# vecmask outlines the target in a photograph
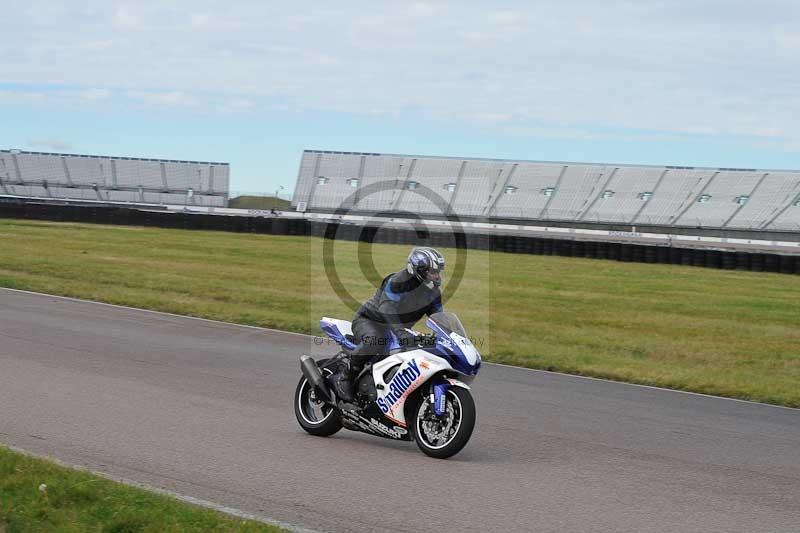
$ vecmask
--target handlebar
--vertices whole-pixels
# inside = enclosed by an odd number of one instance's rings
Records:
[[[427,347],[434,346],[436,341],[436,337],[435,334],[419,334],[416,339],[416,343],[421,346]]]

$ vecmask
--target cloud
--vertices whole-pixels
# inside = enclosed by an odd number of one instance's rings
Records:
[[[40,105],[46,103],[48,99],[46,92],[40,91],[27,91],[5,90],[0,90],[0,103],[4,104],[19,105],[27,104],[30,105]]]
[[[33,148],[37,148],[58,151],[72,151],[73,147],[72,143],[55,138],[47,138],[45,139],[31,139],[27,141],[27,145]]]
[[[251,111],[255,109],[257,105],[255,101],[249,99],[239,98],[231,99],[222,102],[219,106],[219,110],[226,112]]]
[[[0,90],[0,104],[27,105],[50,109],[58,109],[73,108],[86,109],[86,105],[97,105],[113,101],[114,93],[111,89],[97,88],[54,88],[42,87],[40,88],[17,88]]]
[[[154,91],[150,92],[134,91],[126,92],[126,96],[132,100],[151,106],[158,107],[187,108],[196,107],[199,103],[197,98],[183,91]]]
[[[800,21],[800,4],[792,1],[768,0],[756,7],[745,0],[712,0],[701,6],[690,0],[670,2],[589,1],[537,2],[509,1],[500,10],[490,3],[449,1],[376,3],[344,0],[333,9],[313,4],[246,1],[224,4],[202,1],[116,3],[88,0],[80,10],[61,10],[58,17],[41,17],[35,5],[19,14],[0,36],[5,78],[36,86],[55,85],[75,87],[87,103],[141,106],[192,112],[250,112],[277,108],[332,111],[366,115],[377,111],[390,116],[427,117],[488,127],[581,132],[606,128],[694,135],[780,137],[775,141],[800,140],[800,42],[795,29]],[[32,105],[54,97],[29,94],[25,101]],[[23,97],[0,92],[0,101]]]
[[[208,28],[212,26],[214,21],[213,15],[206,13],[195,13],[191,14],[189,18],[191,26],[198,29]]]
[[[119,29],[125,30],[138,29],[142,27],[142,23],[143,21],[141,16],[133,11],[129,6],[119,6],[116,10],[111,21],[113,26]]]
[[[83,100],[93,102],[106,100],[110,99],[112,95],[111,91],[107,89],[97,88],[89,88],[77,92],[78,97]]]

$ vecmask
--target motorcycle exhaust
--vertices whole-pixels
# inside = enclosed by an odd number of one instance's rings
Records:
[[[332,402],[332,395],[328,389],[321,372],[314,359],[307,355],[301,355],[300,362],[301,371],[308,381],[314,385],[324,396],[327,401]]]

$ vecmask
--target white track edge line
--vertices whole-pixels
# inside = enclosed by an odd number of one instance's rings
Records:
[[[315,337],[312,335],[306,334],[250,325],[234,323],[200,317],[198,317],[142,308],[128,306],[78,298],[73,297],[69,297],[19,289],[0,287],[0,290],[10,291],[50,297],[60,299],[106,306],[142,312],[152,313],[185,319],[189,319],[246,328],[277,333],[303,336],[308,337]]]
[[[606,383],[623,385],[660,391],[679,394],[683,394],[702,397],[743,403],[772,408],[784,409],[796,412],[800,411],[800,408],[791,407],[754,401],[695,392],[634,383],[574,374],[515,366],[499,363],[495,363],[487,362],[486,364],[541,373],[558,375],[564,377],[582,379]]]
[[[261,515],[257,515],[234,508],[175,492],[99,471],[93,470],[84,466],[69,463],[48,455],[33,452],[8,444],[4,444],[9,450],[29,457],[51,461],[61,467],[92,474],[108,480],[176,499],[180,501],[216,511],[241,519],[254,521],[283,528],[298,533],[317,533],[316,531],[300,527]]]
[[[796,408],[748,400],[674,389],[587,376],[537,369],[484,361],[483,364],[498,366],[532,372],[550,374],[572,378],[590,380],[669,392],[717,399],[795,411],[800,410],[800,408]],[[18,289],[0,287],[0,290],[10,291],[94,304],[120,308],[130,310],[164,315],[186,319],[198,320],[207,322],[271,332],[285,334],[315,338],[320,338],[314,335],[228,322],[147,309],[69,297]]]

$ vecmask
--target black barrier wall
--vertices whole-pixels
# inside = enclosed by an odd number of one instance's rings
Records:
[[[739,252],[607,242],[549,239],[535,237],[444,232],[318,222],[301,219],[228,216],[161,211],[148,211],[124,208],[33,204],[0,204],[0,217],[88,223],[149,226],[195,230],[209,230],[284,235],[311,236],[391,244],[445,246],[513,253],[606,259],[627,262],[660,263],[723,269],[800,274],[800,255]]]
[[[800,232],[795,232],[783,230],[751,230],[739,228],[724,228],[656,225],[598,222],[567,221],[544,219],[527,219],[496,217],[489,218],[464,216],[460,218],[462,222],[473,222],[495,224],[506,224],[516,226],[541,226],[609,231],[681,235],[688,235],[709,237],[800,242]],[[397,218],[398,213],[378,213],[371,211],[350,210],[347,214],[390,218]],[[430,214],[424,217],[430,220],[445,220],[446,216]],[[320,209],[314,211],[332,214],[338,213],[336,209]]]

